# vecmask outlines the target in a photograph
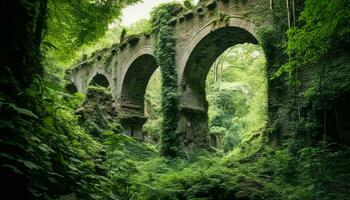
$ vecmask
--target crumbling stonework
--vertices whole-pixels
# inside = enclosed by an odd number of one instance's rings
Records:
[[[106,130],[112,130],[114,127],[113,126],[117,120],[117,113],[114,107],[112,95],[108,92],[107,88],[101,87],[96,87],[92,86],[87,89],[86,97],[81,107],[76,110],[76,114],[79,115],[79,124],[85,129],[92,135],[96,137],[103,138],[102,132]]]
[[[192,147],[206,148],[209,144],[207,106],[205,91],[205,81],[209,70],[216,58],[228,48],[241,43],[250,43],[266,45],[264,35],[259,33],[270,31],[275,29],[273,10],[270,4],[256,0],[240,1],[212,0],[214,1],[202,1],[191,10],[183,11],[173,18],[170,23],[174,28],[176,40],[176,52],[175,59],[178,72],[178,85],[180,93],[180,120],[178,130],[183,136],[184,145]],[[103,74],[109,82],[112,95],[115,101],[114,105],[123,124],[126,133],[138,135],[145,121],[144,114],[144,96],[148,81],[158,66],[154,58],[155,34],[146,34],[123,39],[119,45],[114,45],[110,48],[96,52],[92,57],[77,64],[69,73],[70,80],[74,83],[80,92],[84,92],[96,74]],[[268,67],[275,65],[274,61],[267,56]],[[279,108],[274,108],[274,113],[280,113]],[[273,49],[269,54],[274,54]],[[275,93],[273,95],[280,95]]]

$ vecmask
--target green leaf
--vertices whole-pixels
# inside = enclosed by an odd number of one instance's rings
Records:
[[[14,104],[8,104],[11,108],[19,114],[24,115],[38,119],[38,116],[36,115],[30,110],[23,108],[18,107]]]
[[[17,167],[10,165],[8,165],[4,164],[6,165],[1,165],[2,167],[9,168],[15,173],[23,175],[24,173],[20,171]]]
[[[20,159],[18,161],[23,163],[26,167],[32,170],[39,169],[41,169],[41,167],[28,160],[24,160]]]

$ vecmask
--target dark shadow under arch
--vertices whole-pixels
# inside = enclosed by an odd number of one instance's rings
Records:
[[[90,82],[89,85],[96,86],[100,86],[108,88],[109,86],[109,82],[105,75],[101,74],[96,74]]]
[[[68,93],[73,94],[77,92],[78,92],[78,90],[76,86],[72,83],[70,83],[66,85],[65,88]]]
[[[156,62],[153,56],[149,54],[144,54],[135,59],[129,67],[124,77],[122,84],[120,100],[122,111],[123,112],[121,122],[124,129],[125,134],[134,137],[141,139],[143,138],[142,129],[143,125],[147,119],[144,116],[144,98],[147,86],[150,79],[153,74],[157,68]]]
[[[122,105],[127,107],[131,107],[143,112],[144,106],[144,97],[147,85],[152,75],[157,68],[158,67],[156,63],[155,59],[152,55],[148,54],[144,54],[137,58],[133,62],[129,67],[127,71],[123,80],[121,91],[121,95]]]

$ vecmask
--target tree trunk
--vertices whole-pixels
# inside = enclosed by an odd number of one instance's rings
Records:
[[[273,12],[273,0],[270,0],[270,8]]]
[[[296,19],[295,6],[295,0],[292,0],[292,5],[293,19],[293,26],[296,26]]]
[[[286,0],[287,13],[288,27],[289,29],[291,26],[290,15],[289,0]]]

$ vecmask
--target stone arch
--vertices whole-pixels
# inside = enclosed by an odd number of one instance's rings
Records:
[[[121,64],[123,66],[120,73],[120,77],[119,83],[117,87],[117,96],[119,107],[126,108],[131,108],[142,111],[143,115],[143,104],[144,94],[149,80],[153,73],[157,69],[157,65],[154,56],[154,50],[152,46],[144,46],[143,48],[137,49],[133,51],[128,58],[125,63]],[[136,83],[141,85],[133,85]]]
[[[108,78],[104,74],[100,73],[97,73],[93,76],[92,77],[88,83],[90,83],[87,85],[100,86],[107,88],[110,86]]]
[[[198,31],[191,40],[190,44],[184,54],[180,63],[179,83],[181,95],[180,104],[180,116],[179,128],[184,134],[184,141],[186,146],[208,147],[208,115],[207,117],[208,104],[206,100],[205,83],[207,75],[212,65],[221,54],[230,47],[242,43],[248,43],[259,44],[254,29],[254,25],[240,18],[234,17],[230,19],[229,24],[218,24],[214,25],[213,22],[209,23]]]
[[[73,94],[77,92],[78,92],[77,86],[73,83],[69,83],[65,85],[65,88],[68,93]]]
[[[142,127],[146,119],[144,116],[144,97],[148,83],[155,70],[158,68],[153,54],[149,53],[145,53],[138,56],[134,56],[134,59],[132,59],[123,77],[121,85],[119,102],[122,112],[120,118],[127,135],[133,136],[138,138],[142,138]]]
[[[225,50],[237,44],[244,43],[249,43],[258,44],[258,39],[253,23],[247,21],[240,17],[236,16],[235,17],[231,17],[228,23],[213,24],[217,22],[212,21],[207,24],[195,32],[194,36],[191,39],[188,46],[181,59],[179,63],[179,83],[183,88],[188,80],[187,77],[191,70],[195,69],[193,65],[197,60],[198,62],[197,66],[201,65],[208,66],[204,69],[197,72],[202,72],[197,76],[203,76],[205,73],[205,77],[211,66],[217,57],[222,54]],[[206,54],[206,58],[201,60],[201,59]]]

